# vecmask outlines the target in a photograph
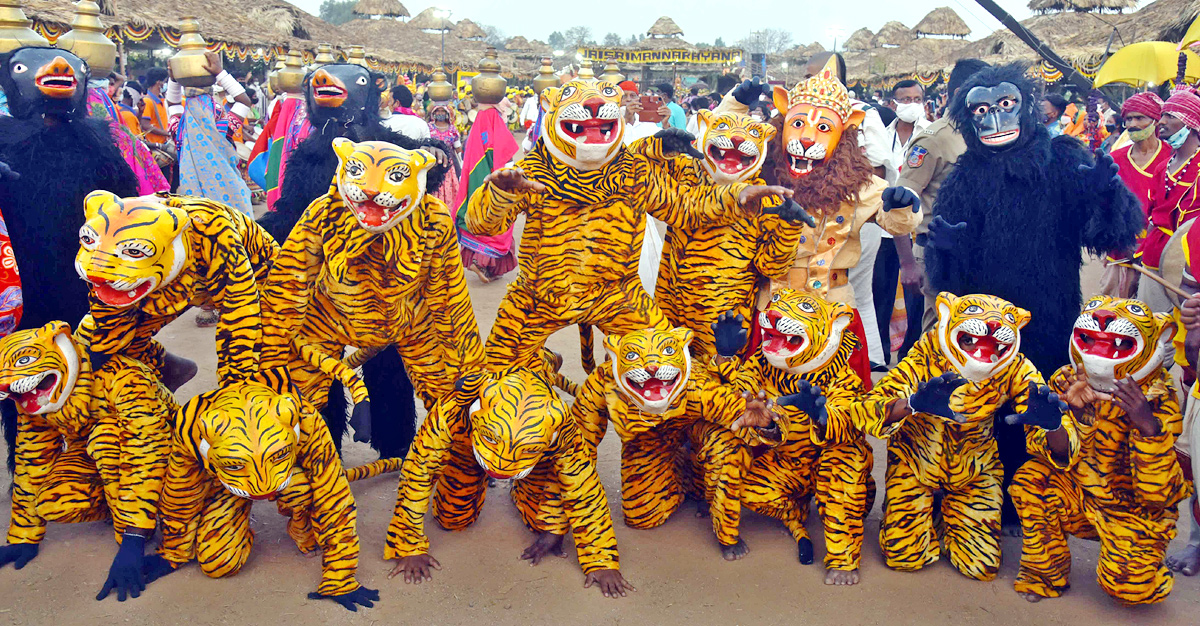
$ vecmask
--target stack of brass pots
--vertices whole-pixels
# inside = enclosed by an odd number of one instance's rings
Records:
[[[615,61],[608,61],[602,71],[601,75],[599,76],[600,80],[612,83],[617,84],[625,80],[625,76],[621,73],[619,68]]]
[[[299,52],[293,50],[289,50],[284,61],[284,67],[276,72],[276,78],[279,91],[295,94],[302,92],[304,80],[306,75]]]
[[[88,63],[92,78],[105,78],[111,73],[115,66],[117,52],[116,45],[104,35],[104,28],[99,18],[100,12],[99,5],[91,0],[81,0],[75,4],[75,16],[72,22],[72,30],[58,38],[56,46],[74,54]]]
[[[545,89],[559,86],[560,82],[552,67],[552,59],[549,57],[544,57],[538,70],[538,75],[532,80],[532,86],[535,92],[540,95]]]
[[[49,42],[30,27],[32,23],[24,14],[19,0],[0,0],[0,53],[4,53],[16,48],[28,46],[50,46]]]
[[[577,80],[586,81],[595,81],[596,77],[592,65],[592,61],[588,59],[581,60],[580,70],[577,76]]]
[[[485,54],[485,58],[481,60],[478,67],[480,73],[472,79],[471,84],[472,93],[476,101],[481,104],[499,104],[506,94],[507,82],[499,73],[501,69],[497,56],[497,50],[493,47],[489,47]]]
[[[332,53],[332,48],[330,44],[326,43],[319,43],[317,49],[314,61],[314,65],[318,67],[326,64],[337,63],[336,59]]]
[[[180,41],[180,50],[167,61],[175,81],[184,87],[197,88],[201,89],[209,87],[215,82],[215,78],[206,67],[206,42],[199,33],[199,23],[195,17],[182,17],[180,27],[181,34]]]
[[[365,47],[361,45],[351,45],[347,55],[347,63],[368,67],[368,65],[365,54]]]
[[[455,89],[454,85],[448,82],[446,73],[439,69],[433,73],[432,80],[427,86],[426,90],[432,102],[448,102],[454,100],[455,94]]]

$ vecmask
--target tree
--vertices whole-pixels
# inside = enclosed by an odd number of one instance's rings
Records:
[[[626,43],[627,46],[634,46],[646,38],[644,34],[635,34],[631,35]]]
[[[622,44],[622,40],[619,34],[609,32],[611,33],[606,34],[603,41],[603,44],[608,47],[619,46]]]
[[[556,50],[563,50],[567,44],[566,38],[560,31],[555,31],[550,34],[547,40],[549,46]]]
[[[498,49],[504,49],[504,46],[508,39],[505,35],[503,31],[494,26],[486,25],[481,25],[481,29],[486,33],[485,42],[489,45],[497,48]]]
[[[779,29],[765,29],[754,32],[738,41],[735,46],[750,54],[779,54],[792,47],[793,39],[790,32]]]
[[[319,11],[319,17],[323,20],[335,25],[341,25],[360,17],[353,13],[353,9],[356,4],[356,0],[324,0],[320,6]]]
[[[591,29],[585,26],[576,26],[565,31],[564,35],[567,46],[581,47],[587,45],[594,45],[594,41],[592,37]]]
[[[725,47],[726,45],[721,37],[717,37],[713,45],[714,47],[721,48]]]

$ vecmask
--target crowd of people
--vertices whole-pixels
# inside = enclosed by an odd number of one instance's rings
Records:
[[[273,93],[249,75],[238,81],[211,51],[204,60],[214,88],[184,88],[166,68],[89,80],[86,60],[56,48],[25,47],[0,56],[5,112],[0,117],[0,395],[13,479],[12,516],[0,566],[32,562],[49,522],[112,522],[118,546],[98,599],[136,597],[152,582],[193,561],[213,579],[236,574],[251,554],[250,509],[255,500],[275,501],[300,552],[322,556],[322,580],[311,595],[357,611],[381,598],[356,580],[359,544],[351,482],[398,470],[400,487],[383,554],[406,583],[425,583],[440,568],[423,527],[427,512],[448,531],[475,523],[490,485],[503,480],[533,541],[520,557],[536,565],[572,534],[586,586],[616,598],[635,590],[623,574],[596,449],[611,424],[619,440],[622,521],[633,528],[658,527],[690,500],[711,523],[720,559],[749,557],[738,527],[743,509],[776,519],[791,533],[801,565],[815,561],[809,518],[824,531],[824,584],[858,585],[865,522],[877,499],[873,444],[887,448],[878,546],[889,569],[911,573],[945,558],[967,578],[992,581],[999,572],[1002,532],[1023,537],[1015,591],[1033,603],[1068,591],[1069,535],[1100,541],[1097,584],[1118,602],[1143,605],[1167,599],[1176,575],[1200,572],[1200,514],[1190,447],[1200,436],[1200,298],[1191,222],[1200,206],[1200,96],[1187,84],[1087,110],[1031,81],[1024,68],[961,59],[936,93],[909,79],[857,99],[839,54],[817,54],[794,86],[728,72],[713,86],[605,82],[566,68],[554,88],[444,93],[347,62],[311,67],[299,94]],[[197,374],[197,363],[168,351],[154,335],[194,306],[198,324],[216,326],[218,387],[178,404],[172,394]],[[486,340],[476,324],[469,292],[514,271]],[[577,325],[587,380],[569,381],[546,338]],[[1102,290],[1084,298],[1080,276],[1085,250],[1106,259]],[[378,462],[343,468],[339,454],[346,435],[379,451]],[[1187,547],[1167,555],[1178,524],[1188,530]],[[595,329],[601,330],[604,362],[596,364]]]

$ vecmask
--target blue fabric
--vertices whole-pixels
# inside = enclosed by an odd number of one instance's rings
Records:
[[[250,190],[237,169],[238,158],[234,148],[217,128],[212,97],[208,95],[199,95],[187,99],[185,112],[179,124],[180,141],[179,152],[179,194],[203,197],[226,204],[252,217],[253,213]]]
[[[672,128],[676,128],[685,129],[687,126],[687,116],[682,106],[672,101],[667,104],[668,109],[671,111],[670,117],[668,119]]]

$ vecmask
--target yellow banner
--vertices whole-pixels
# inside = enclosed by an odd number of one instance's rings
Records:
[[[743,54],[741,50],[733,49],[710,49],[694,50],[677,49],[655,50],[627,50],[615,48],[581,48],[577,50],[584,58],[594,61],[614,61],[618,63],[639,65],[652,64],[729,64],[741,62]]]

